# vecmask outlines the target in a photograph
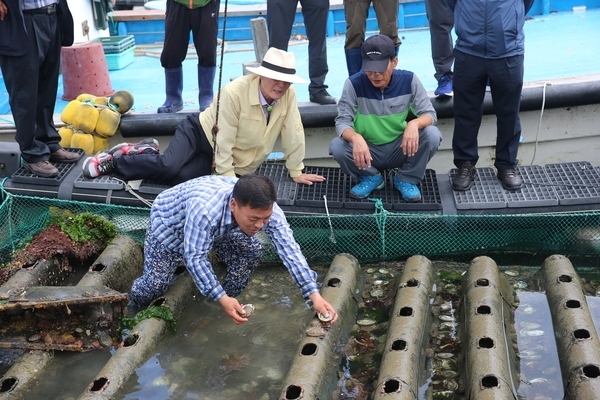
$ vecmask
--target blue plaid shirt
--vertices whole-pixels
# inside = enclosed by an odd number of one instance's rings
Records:
[[[149,229],[162,244],[171,250],[182,254],[188,270],[202,294],[216,300],[220,299],[225,293],[217,278],[211,265],[208,260],[208,254],[216,238],[239,229],[233,218],[230,206],[233,187],[238,178],[212,175],[190,180],[164,191],[156,197],[151,212]],[[273,204],[273,214],[263,228],[295,282],[299,286],[304,297],[318,292],[317,275],[308,265],[282,211],[277,204]]]
[[[50,5],[58,3],[58,1],[56,0],[23,0],[23,9],[26,10],[35,9],[50,6]]]

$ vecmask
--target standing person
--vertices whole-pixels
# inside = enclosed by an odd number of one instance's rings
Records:
[[[309,89],[309,101],[323,105],[330,104],[336,104],[336,99],[329,94],[327,90],[328,86],[324,83],[328,72],[326,38],[326,30],[329,11],[329,0],[300,0],[308,41],[309,76],[310,80]],[[269,38],[269,47],[273,47],[287,51],[297,8],[298,0],[267,0],[267,19]]]
[[[220,303],[227,315],[237,324],[246,322],[241,305],[236,298],[246,287],[262,256],[262,245],[256,234],[262,230],[266,233],[295,282],[300,288],[304,297],[311,300],[315,311],[328,315],[333,314],[333,323],[337,318],[336,310],[318,293],[317,275],[308,265],[282,211],[276,203],[276,187],[267,177],[251,174],[236,178],[211,175],[191,180],[167,190],[158,195],[152,206],[144,248],[144,271],[142,276],[134,281],[130,294],[130,304],[134,307],[146,307],[152,300],[165,293],[172,282],[177,268],[183,260],[197,287],[202,294]],[[226,276],[219,281],[207,257],[211,250],[226,266]]]
[[[233,176],[253,173],[269,155],[280,136],[289,175],[296,183],[309,184],[324,181],[324,177],[314,174],[304,174],[305,136],[292,83],[307,83],[304,79],[296,75],[294,54],[271,47],[265,55],[261,67],[248,68],[253,74],[240,77],[225,85],[221,90],[219,110],[219,130],[216,136],[216,150],[212,132],[216,119],[217,105],[214,101],[211,106],[202,113],[189,116],[180,123],[164,154],[158,154],[158,143],[153,139],[148,139],[136,144],[123,143],[86,160],[83,166],[84,177],[91,178],[113,172],[125,180],[147,179],[157,182],[173,185],[213,172],[213,153],[215,153],[215,170],[218,175]]]
[[[74,163],[80,158],[79,154],[65,150],[59,144],[61,139],[53,123],[53,117],[56,100],[61,52],[61,46],[71,46],[74,38],[73,20],[66,0],[0,0],[0,67],[9,97],[9,101],[16,128],[15,139],[19,146],[24,165],[33,174],[44,177],[56,177],[60,172],[51,162]]]
[[[397,56],[401,41],[398,35],[398,13],[399,5],[397,0],[343,0],[346,24],[345,54],[349,77],[353,75],[361,70],[362,58],[361,47],[365,39],[366,23],[370,5],[372,2],[376,15],[380,33],[389,37],[394,42],[395,50],[395,55]]]
[[[421,193],[417,186],[424,177],[427,163],[436,152],[442,139],[441,133],[435,125],[437,116],[425,89],[416,75],[409,71],[395,69],[398,62],[393,41],[385,35],[377,35],[368,38],[362,45],[362,71],[346,79],[338,106],[338,115],[335,120],[337,136],[331,143],[329,151],[345,173],[351,175],[356,184],[350,191],[350,196],[359,199],[367,198],[374,189],[383,189],[385,182],[381,172],[386,169],[398,169],[392,182],[406,202],[416,202],[421,200]],[[409,113],[417,117],[408,122]]]
[[[182,91],[183,87],[183,73],[182,64],[186,57],[188,48],[190,31],[192,31],[194,44],[198,58],[197,71],[198,69],[199,108],[201,112],[208,107],[213,99],[213,88],[216,69],[216,54],[219,10],[220,4],[219,0],[167,0],[166,5],[165,32],[165,38],[160,60],[165,72],[165,83],[166,99],[163,105],[157,109],[157,113],[173,113],[183,109]]]
[[[476,173],[475,166],[479,158],[477,138],[482,118],[482,106],[486,88],[486,83],[489,79],[495,114],[497,118],[497,133],[494,165],[497,169],[497,176],[506,190],[519,190],[522,186],[523,182],[517,171],[517,155],[521,129],[519,114],[524,71],[524,30],[525,16],[533,4],[533,0],[509,0],[500,2],[488,0],[477,2],[461,0],[447,0],[447,4],[454,13],[455,29],[458,38],[455,45],[454,92],[454,109],[455,121],[452,145],[455,165],[459,170],[452,180],[453,190],[464,191],[471,189]]]
[[[452,67],[454,62],[453,48],[453,44],[451,32],[454,24],[454,16],[444,0],[426,0],[425,3],[429,25],[432,55],[432,59],[435,70],[434,76],[439,83],[434,93],[436,97],[451,97],[453,93],[452,81],[453,77]]]

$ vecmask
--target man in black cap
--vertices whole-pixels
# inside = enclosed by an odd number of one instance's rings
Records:
[[[329,151],[344,172],[352,176],[357,183],[350,191],[350,196],[359,199],[367,198],[374,189],[383,189],[385,182],[381,172],[387,169],[398,169],[392,182],[406,202],[416,202],[421,200],[421,195],[418,185],[424,177],[427,164],[437,150],[442,138],[440,131],[435,125],[437,116],[425,89],[417,76],[409,71],[395,69],[398,63],[393,41],[385,35],[377,35],[369,38],[362,44],[362,71],[347,79],[344,84],[342,95],[338,104],[338,115],[336,119],[336,131],[339,136],[332,141]]]

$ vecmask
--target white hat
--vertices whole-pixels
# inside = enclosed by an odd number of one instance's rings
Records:
[[[295,56],[292,52],[288,52],[272,47],[266,52],[260,67],[247,67],[247,70],[251,72],[267,78],[293,83],[307,83],[309,82],[305,79],[296,75],[296,68]]]

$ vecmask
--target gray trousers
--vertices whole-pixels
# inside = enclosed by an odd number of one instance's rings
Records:
[[[384,170],[398,168],[396,175],[401,181],[417,184],[421,182],[424,177],[427,164],[437,151],[442,139],[441,131],[435,126],[429,126],[419,131],[419,147],[417,153],[411,157],[404,155],[400,146],[402,141],[402,135],[392,142],[381,145],[374,145],[367,142],[372,158],[371,167],[364,170],[359,169],[354,162],[351,143],[339,137],[334,138],[330,145],[329,152],[338,163],[343,172],[352,176],[353,180],[357,182],[364,176],[375,175]]]
[[[447,6],[444,0],[425,0],[426,10],[429,23],[431,46],[432,58],[435,69],[435,77],[438,81],[444,75],[448,75],[452,78],[452,66],[454,61],[453,48],[453,43],[451,33],[454,23],[454,16],[451,10]]]

